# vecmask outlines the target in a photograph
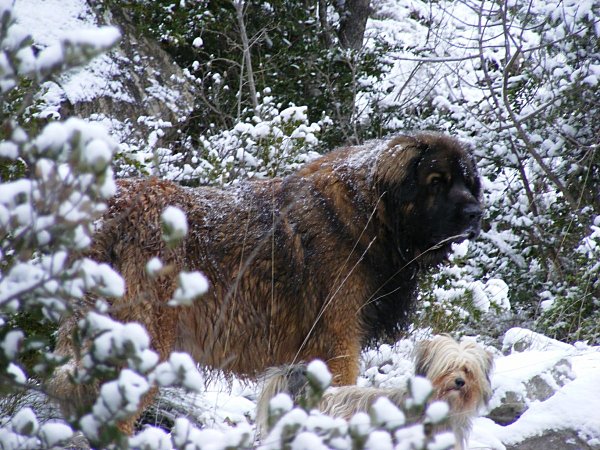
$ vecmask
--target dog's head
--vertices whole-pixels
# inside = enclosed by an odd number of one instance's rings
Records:
[[[480,230],[482,211],[480,202],[481,184],[473,156],[459,141],[448,136],[434,133],[423,133],[413,136],[402,136],[391,141],[387,149],[381,153],[375,176],[375,183],[385,204],[385,219],[396,236],[400,251],[404,253],[408,250],[414,251],[424,265],[432,265],[443,261],[451,249],[451,244],[476,237]],[[410,241],[412,248],[401,248]]]
[[[436,336],[435,338],[419,343],[416,350],[416,374],[427,377],[432,383],[434,391],[434,397],[439,400],[444,400],[448,402],[452,412],[456,413],[460,412],[471,414],[475,413],[479,408],[488,403],[492,393],[490,379],[493,363],[493,358],[491,354],[473,342],[464,341],[460,343],[447,336]]]

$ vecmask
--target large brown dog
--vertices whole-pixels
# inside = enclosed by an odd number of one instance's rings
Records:
[[[290,176],[262,181],[251,181],[226,189],[203,187],[193,189],[154,179],[120,181],[117,197],[113,198],[94,241],[91,257],[114,267],[126,280],[126,295],[111,302],[111,315],[121,321],[140,321],[150,333],[153,346],[163,359],[174,349],[187,351],[203,366],[251,377],[271,366],[316,358],[326,361],[338,385],[353,384],[357,378],[360,349],[369,342],[397,338],[414,303],[418,272],[444,261],[452,244],[477,235],[480,225],[480,183],[473,158],[458,141],[443,135],[425,133],[339,149],[314,161]],[[181,269],[202,271],[210,281],[210,291],[189,307],[172,307],[165,305],[174,292],[177,274]],[[169,249],[161,237],[160,214],[171,204],[186,212],[190,231],[180,245]],[[58,340],[58,350],[71,355],[70,338],[76,325],[76,316],[63,323]],[[156,256],[174,269],[155,279],[146,274],[146,262]]]

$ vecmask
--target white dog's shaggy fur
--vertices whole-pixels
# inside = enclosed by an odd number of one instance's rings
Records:
[[[445,426],[435,427],[434,433],[452,430],[455,436],[455,449],[464,449],[472,426],[472,421],[479,409],[488,402],[491,395],[490,375],[493,367],[493,356],[476,344],[468,341],[458,342],[447,336],[436,336],[435,338],[421,342],[417,345],[415,355],[415,375],[427,377],[432,383],[433,393],[429,401],[444,400],[450,406],[449,419]],[[386,397],[401,408],[408,395],[406,388],[382,388],[347,386],[327,389],[318,406],[321,411],[328,415],[350,419],[356,412],[367,411],[377,398]],[[265,374],[265,385],[259,397],[256,416],[258,428],[263,434],[267,431],[269,400],[278,393],[285,392],[296,398],[300,396],[306,385],[304,365],[274,367]]]

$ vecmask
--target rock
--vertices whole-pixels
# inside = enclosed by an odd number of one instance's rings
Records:
[[[564,385],[574,379],[569,360],[562,358],[553,367],[539,374],[534,375],[528,380],[523,380],[523,388],[518,391],[510,391],[506,392],[501,400],[501,404],[492,410],[486,417],[501,425],[508,425],[516,421],[523,413],[527,409],[529,404],[534,401],[545,401],[557,392]]]
[[[90,6],[98,24],[115,26],[120,29],[122,36],[117,47],[107,54],[99,57],[83,68],[67,74],[62,82],[52,86],[53,92],[51,99],[60,99],[59,104],[48,109],[55,109],[62,118],[76,116],[104,123],[122,144],[135,148],[158,146],[176,141],[178,130],[184,126],[194,108],[195,95],[193,86],[182,70],[156,41],[140,34],[125,8],[117,3],[95,7]],[[62,88],[64,81],[74,80],[75,88]],[[150,132],[158,130],[154,138],[150,138]]]
[[[502,401],[501,405],[493,409],[487,416],[490,419],[496,423],[504,426],[512,423],[519,419],[522,414],[527,408],[525,399],[520,395],[514,392],[507,392]]]
[[[506,450],[592,450],[596,450],[600,449],[600,445],[591,445],[578,437],[577,433],[571,430],[550,430],[542,435],[529,438],[519,443],[506,446]]]
[[[537,400],[540,401],[545,401],[566,384],[575,378],[572,369],[571,362],[567,359],[560,359],[551,370],[534,376],[525,384],[527,397],[531,401]]]

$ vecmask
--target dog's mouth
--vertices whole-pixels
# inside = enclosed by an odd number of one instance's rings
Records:
[[[448,236],[433,236],[431,240],[431,244],[430,246],[432,250],[437,249],[445,248],[449,248],[453,244],[458,244],[463,242],[466,240],[472,240],[478,237],[481,231],[481,225],[479,221],[469,224],[463,229],[456,234]]]
[[[481,231],[481,223],[482,222],[478,221],[475,223],[473,223],[468,226],[465,230],[463,234],[464,235],[466,235],[466,239],[472,240],[479,236],[479,235]]]
[[[461,376],[456,376],[452,381],[447,383],[444,390],[444,394],[450,394],[454,393],[461,394],[465,392],[467,388],[466,387],[467,384],[465,378]]]
[[[451,405],[462,400],[465,396],[466,390],[463,388],[453,386],[449,386],[441,393],[440,397]]]
[[[453,384],[448,386],[447,386],[444,391],[444,393],[458,392],[462,392],[464,390],[464,386],[457,386]]]

